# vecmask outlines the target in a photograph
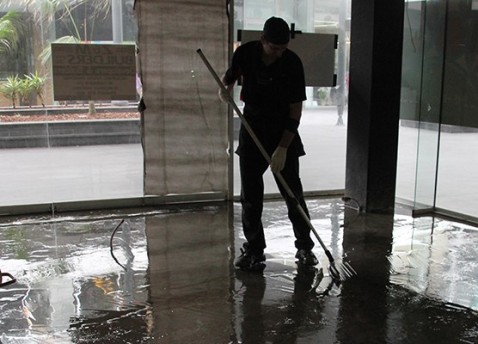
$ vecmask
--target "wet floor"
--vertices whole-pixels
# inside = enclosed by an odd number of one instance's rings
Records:
[[[267,265],[263,273],[251,273],[234,270],[233,261],[243,241],[240,223],[240,206],[219,204],[166,209],[142,213],[134,212],[91,213],[68,217],[15,219],[0,224],[0,270],[11,273],[18,281],[0,289],[0,340],[1,344],[18,343],[274,343],[478,343],[478,228],[431,217],[415,219],[398,213],[393,216],[357,213],[337,199],[327,200],[308,200],[313,226],[338,262],[347,261],[357,272],[357,276],[340,283],[332,281],[327,268],[329,262],[318,244],[314,249],[321,263],[316,270],[299,269],[295,263],[292,231],[282,201],[266,203],[264,210],[264,224],[268,246],[266,250]]]

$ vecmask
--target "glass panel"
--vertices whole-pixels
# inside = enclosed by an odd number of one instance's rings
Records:
[[[434,206],[435,198],[436,172],[438,158],[439,126],[441,110],[441,91],[443,64],[445,3],[440,1],[426,2],[412,2],[408,1],[405,9],[402,80],[401,109],[401,121],[397,180],[397,197],[413,202],[415,209],[429,208]]]
[[[436,206],[442,208],[471,216],[478,217],[478,180],[476,176],[476,166],[478,166],[478,119],[476,115],[478,111],[478,1],[457,0],[448,2],[446,52],[444,77],[442,127]]]
[[[138,197],[143,195],[143,158],[140,136],[139,116],[136,102],[119,101],[89,102],[83,99],[60,102],[54,100],[50,56],[50,44],[53,40],[112,43],[114,36],[112,25],[115,17],[122,16],[123,42],[134,42],[137,31],[133,14],[133,0],[119,0],[120,7],[113,9],[109,0],[62,1],[50,2],[49,12],[41,0],[20,0],[15,2],[3,1],[0,7],[0,21],[11,20],[16,33],[8,38],[0,48],[0,84],[4,90],[0,96],[0,175],[1,181],[0,206],[117,198]],[[7,84],[16,92],[15,97],[4,89]]]
[[[441,110],[441,89],[443,74],[443,63],[445,26],[444,24],[446,9],[446,3],[443,1],[428,1],[426,4],[426,9],[424,21],[424,32],[423,59],[422,66],[423,70],[419,120],[420,121],[419,130],[415,200],[415,209],[426,208],[433,207],[435,202],[435,191],[437,167],[438,151],[440,134],[439,129]]]
[[[38,147],[0,149],[0,177],[2,181],[2,191],[0,195],[0,206],[49,203],[86,200],[125,198],[142,196],[142,149],[140,144],[111,144],[107,145],[86,145],[78,147],[64,146],[38,148]]]
[[[425,11],[424,2],[418,1],[409,1],[405,3],[404,24],[402,75],[400,118],[399,140],[397,170],[396,197],[402,202],[413,204],[415,191],[415,184],[417,167],[416,164],[417,158],[419,111],[421,88],[421,72],[423,57],[424,26],[423,19]]]
[[[398,173],[397,178],[397,197],[414,203],[414,210],[435,207],[477,218],[478,200],[478,181],[474,178],[477,161],[478,122],[476,115],[478,108],[478,100],[476,96],[478,90],[477,63],[478,12],[476,1],[451,1],[407,2],[405,17],[401,120]]]
[[[337,86],[333,88],[329,87],[307,87],[307,99],[304,103],[303,115],[299,130],[305,147],[306,155],[300,159],[301,167],[301,177],[305,191],[341,190],[345,188],[346,118],[347,85],[350,27],[350,0],[335,1],[313,0],[304,1],[258,0],[235,1],[235,35],[238,29],[253,30],[262,30],[263,24],[270,16],[276,16],[283,17],[289,24],[294,23],[297,31],[335,34],[339,34],[339,42],[336,55],[337,59]],[[272,175],[269,171],[264,174],[265,192],[270,194],[279,192]],[[238,157],[234,153],[234,191],[236,195],[240,193],[240,182]],[[240,89],[236,85],[235,98],[239,108],[243,105],[239,100]],[[235,118],[236,138],[240,122],[239,118]],[[237,146],[238,142],[234,140],[234,150]]]

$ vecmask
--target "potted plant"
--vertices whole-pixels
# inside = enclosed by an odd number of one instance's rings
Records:
[[[18,96],[19,98],[22,91],[23,84],[22,79],[19,78],[18,75],[14,75],[16,76],[11,76],[7,77],[7,79],[0,87],[0,93],[1,93],[7,98],[11,100],[13,109],[14,108],[16,108],[16,101]]]
[[[45,78],[39,76],[37,72],[33,73],[28,74],[30,75],[25,75],[25,79],[29,86],[30,91],[33,91],[38,98],[39,98],[41,103],[44,108],[45,106],[43,98],[43,89],[45,82]]]

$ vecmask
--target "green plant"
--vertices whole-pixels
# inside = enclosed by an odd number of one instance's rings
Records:
[[[328,90],[326,89],[320,89],[319,92],[319,96],[322,102],[325,103],[328,96]]]
[[[14,75],[16,76],[11,76],[7,77],[7,79],[0,88],[0,93],[2,93],[5,97],[10,99],[12,103],[12,107],[16,109],[16,103],[17,97],[19,97],[23,86],[22,79],[17,76],[19,75]]]
[[[106,17],[111,8],[111,0],[78,0],[74,1],[68,0],[18,0],[26,9],[30,9],[37,21],[38,22],[46,22],[50,24],[56,21],[62,22],[66,25],[70,35],[59,37],[51,42],[49,42],[39,55],[40,62],[45,65],[49,60],[51,56],[51,43],[77,43],[86,42],[92,40],[94,26],[95,20],[101,17]],[[95,9],[89,19],[91,23],[88,28],[87,19],[85,22],[77,23],[73,14],[74,10],[84,8],[86,12],[87,7]],[[80,25],[83,26],[80,32]]]
[[[12,242],[12,245],[8,245],[8,247],[14,250],[16,260],[17,259],[25,259],[29,258],[30,253],[29,248],[27,244],[28,242],[25,228],[19,227],[10,227],[5,230],[5,238]]]
[[[39,3],[42,10],[35,12],[39,20],[52,22],[57,20],[59,21],[68,22],[71,35],[60,37],[50,43],[80,43],[92,39],[94,24],[96,18],[107,15],[111,8],[111,0],[79,0],[75,1],[67,0],[21,0],[26,7],[34,8],[38,8]],[[83,6],[86,12],[87,5],[95,9],[90,19],[92,22],[88,31],[86,20],[83,24],[84,37],[81,36],[78,23],[75,20],[73,13],[74,10]],[[44,66],[50,61],[51,55],[51,44],[49,44],[39,53],[39,59]],[[96,114],[95,105],[93,101],[89,101],[89,114]],[[87,36],[89,30],[91,38]]]
[[[25,30],[25,24],[22,19],[21,14],[13,11],[9,11],[4,15],[0,18],[0,53],[10,53],[14,52],[17,48],[21,37]]]
[[[52,41],[46,41],[46,44],[38,56],[39,60],[43,66],[49,66],[51,54],[51,43],[86,43],[94,39],[94,34],[95,22],[97,19],[106,18],[111,9],[111,0],[16,0],[17,5],[22,7],[24,11],[32,14],[34,19],[38,26],[45,27],[55,26],[55,22],[60,22],[65,26],[70,35],[59,37]],[[79,23],[77,14],[80,10],[86,12],[93,10]],[[90,100],[90,113],[96,112],[94,102]]]
[[[27,79],[20,79],[20,84],[18,88],[18,97],[21,105],[22,104],[28,103],[31,107],[30,101],[30,97],[32,93],[32,88],[30,84]]]
[[[34,73],[30,73],[29,75],[25,75],[25,79],[28,83],[31,91],[35,92],[36,96],[40,99],[42,106],[45,107],[43,96],[43,89],[45,82],[45,78],[42,77],[38,75],[38,71]]]

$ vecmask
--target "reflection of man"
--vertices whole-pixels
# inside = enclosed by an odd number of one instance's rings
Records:
[[[281,279],[267,279],[261,274],[253,274],[237,270],[236,277],[237,281],[241,283],[239,289],[233,291],[235,304],[235,323],[240,325],[240,330],[237,334],[238,340],[244,343],[296,343],[300,339],[306,339],[301,335],[317,331],[317,326],[323,322],[323,313],[321,309],[321,302],[317,301],[317,296],[311,289],[318,269],[300,265],[293,282],[287,278]],[[278,282],[281,287],[273,284]],[[280,289],[284,292],[276,292]],[[265,297],[267,301],[263,302]],[[293,289],[293,293],[289,292]]]
[[[235,82],[242,77],[241,99],[245,102],[244,116],[271,159],[271,169],[275,174],[280,172],[306,214],[308,214],[299,173],[299,157],[305,154],[302,142],[297,130],[302,113],[302,103],[305,99],[305,82],[303,66],[299,57],[287,48],[290,35],[289,26],[283,19],[272,17],[266,21],[260,41],[254,41],[243,44],[234,53],[231,65],[222,79],[227,89],[231,91]],[[264,193],[263,174],[269,166],[245,128],[241,126],[237,153],[240,158],[242,218],[243,229],[247,242],[243,245],[242,254],[235,262],[236,266],[243,269],[257,269],[262,267],[265,260],[264,251],[266,245],[263,226],[261,220]],[[297,209],[296,202],[289,197],[274,175],[280,191],[287,203],[289,218],[293,226],[297,251],[296,257],[299,263],[307,265],[316,265],[318,262],[311,250],[314,244],[310,237],[310,228]],[[227,96],[220,93],[221,99],[226,100]]]
[[[242,282],[241,288],[237,291],[235,299],[241,307],[241,311],[235,316],[239,317],[237,323],[241,323],[241,330],[240,332],[242,343],[250,343],[259,344],[266,343],[265,334],[265,328],[263,306],[263,300],[266,288],[266,282],[265,277],[261,274],[254,274],[238,271],[236,277],[238,281]],[[237,310],[239,308],[233,307]]]
[[[317,271],[317,269],[308,267],[302,268],[299,266],[297,274],[294,278],[294,288],[292,298],[289,304],[284,308],[287,312],[282,318],[288,320],[281,323],[276,324],[276,334],[277,340],[272,341],[272,343],[295,343],[300,342],[300,339],[304,340],[306,338],[301,336],[301,332],[306,333],[317,330],[317,325],[323,323],[323,313],[321,310],[321,304],[317,302],[316,294],[311,291]]]

